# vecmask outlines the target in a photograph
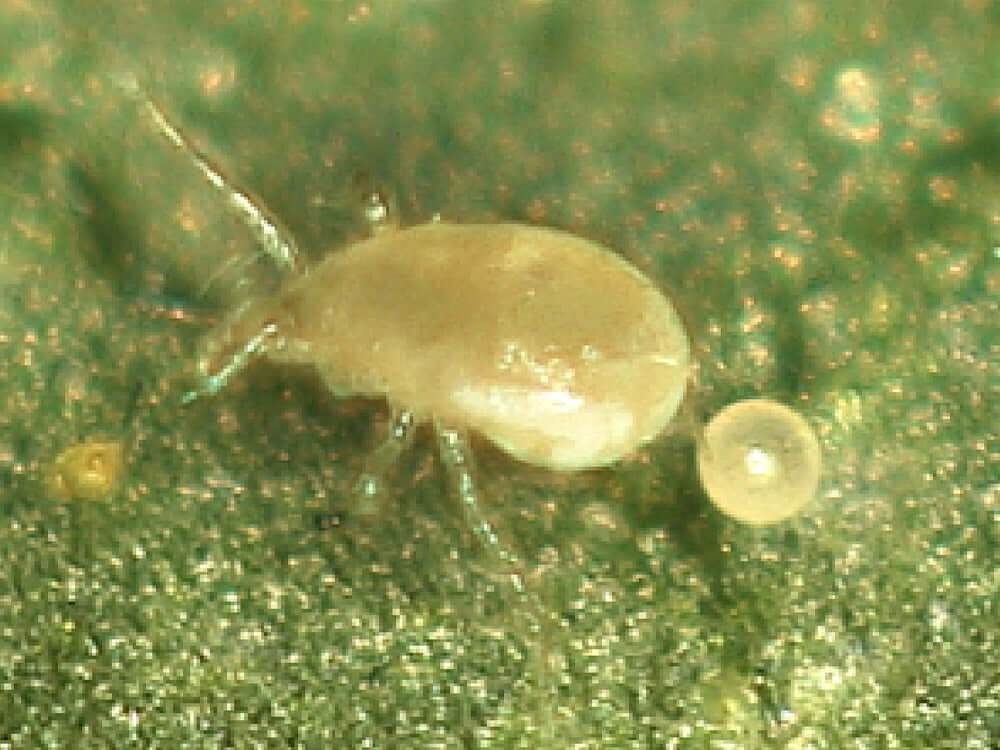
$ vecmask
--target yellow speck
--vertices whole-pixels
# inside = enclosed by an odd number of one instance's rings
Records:
[[[109,496],[121,478],[124,467],[123,449],[120,441],[92,439],[68,447],[56,456],[48,472],[47,482],[50,490],[61,499],[95,500]]]

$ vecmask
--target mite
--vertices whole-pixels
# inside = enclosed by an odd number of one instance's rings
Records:
[[[475,530],[492,543],[496,537],[479,510],[468,440],[476,432],[518,460],[557,471],[576,471],[613,464],[660,434],[675,415],[686,389],[691,347],[678,313],[664,294],[634,266],[601,245],[563,231],[520,224],[456,224],[436,221],[406,229],[388,227],[384,203],[374,197],[369,204],[374,236],[331,253],[311,268],[304,268],[292,237],[250,196],[231,185],[127,75],[117,81],[145,109],[157,127],[223,195],[286,278],[276,295],[248,300],[205,336],[198,360],[199,386],[184,397],[187,402],[219,391],[255,357],[315,367],[334,395],[385,398],[393,415],[388,437],[369,457],[357,485],[355,511],[373,512],[386,470],[410,441],[415,425],[432,423],[443,463]]]

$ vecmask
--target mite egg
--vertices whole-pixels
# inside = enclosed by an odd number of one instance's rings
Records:
[[[709,421],[698,449],[698,468],[702,484],[710,500],[723,513],[739,521],[752,525],[764,525],[778,523],[794,515],[812,500],[818,487],[821,464],[820,446],[814,432],[802,416],[782,404],[767,399],[751,399],[730,404]]]
[[[72,445],[56,456],[48,473],[48,484],[51,491],[60,499],[95,500],[108,496],[120,479],[124,468],[123,452],[121,443],[117,441],[95,439]]]

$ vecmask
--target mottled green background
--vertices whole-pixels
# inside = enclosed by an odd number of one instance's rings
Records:
[[[1000,15],[991,2],[500,2],[440,1],[83,3],[2,0],[0,10],[0,745],[4,747],[996,747],[1000,736],[997,540],[1000,535]],[[153,96],[228,173],[264,198],[314,259],[363,233],[354,202],[359,184],[377,184],[397,200],[402,221],[509,219],[563,227],[616,247],[671,293],[690,328],[698,371],[677,429],[620,469],[557,478],[486,449],[477,452],[486,514],[524,562],[525,594],[512,590],[495,558],[477,547],[447,491],[430,440],[421,439],[395,471],[391,501],[375,524],[320,530],[315,517],[343,497],[385,422],[377,405],[335,402],[311,374],[257,365],[218,396],[181,408],[198,338],[233,299],[196,291],[224,258],[250,251],[249,239],[190,167],[109,83],[109,73],[134,70]],[[731,400],[761,394],[795,405],[821,435],[826,469],[816,503],[786,525],[755,531],[719,516],[699,491],[691,447],[698,424]],[[76,441],[104,436],[125,442],[128,467],[109,499],[69,502],[53,497],[43,481],[55,454]]]

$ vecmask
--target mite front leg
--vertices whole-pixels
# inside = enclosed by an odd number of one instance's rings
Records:
[[[278,328],[276,323],[268,323],[242,346],[234,351],[228,358],[224,359],[218,369],[212,370],[206,360],[198,365],[201,370],[199,386],[194,390],[186,392],[182,397],[182,404],[189,404],[201,396],[208,395],[213,395],[221,390],[233,375],[243,370],[253,357],[266,351],[269,342],[276,336]]]
[[[286,272],[299,271],[299,251],[293,236],[261,203],[248,192],[238,188],[230,182],[220,169],[213,165],[207,156],[198,150],[191,141],[146,94],[132,73],[124,73],[112,76],[112,80],[124,93],[143,107],[157,129],[169,142],[189,159],[210,185],[224,197],[231,212],[249,229],[262,252],[269,257],[278,268]],[[213,277],[207,280],[206,289],[214,281]]]

